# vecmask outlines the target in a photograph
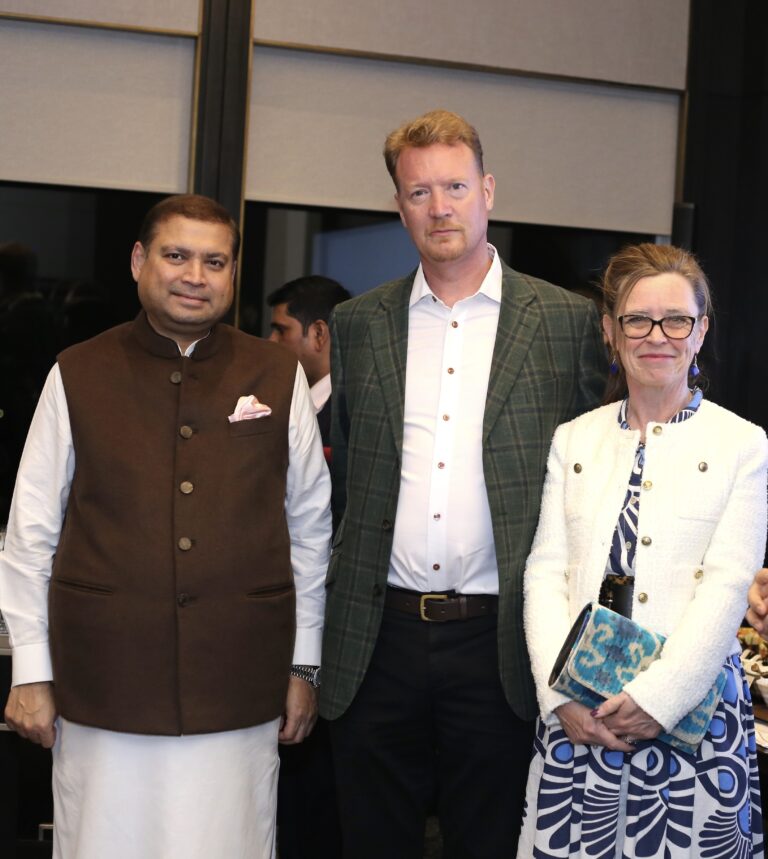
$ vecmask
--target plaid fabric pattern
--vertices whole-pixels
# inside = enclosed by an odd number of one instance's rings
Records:
[[[334,506],[337,517],[344,513],[335,536],[328,574],[320,712],[328,719],[341,715],[353,699],[368,666],[381,621],[399,488],[408,325],[408,301],[415,273],[338,306],[332,320],[333,425],[332,430]],[[605,352],[594,305],[557,287],[518,273],[503,265],[502,301],[486,402],[483,433],[483,467],[492,518],[499,572],[499,645],[501,680],[510,705],[520,718],[535,718],[537,707],[523,631],[523,570],[536,527],[549,447],[556,426],[597,405],[605,384]]]

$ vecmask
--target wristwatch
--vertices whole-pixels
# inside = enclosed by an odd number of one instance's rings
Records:
[[[309,683],[313,688],[317,689],[320,685],[320,675],[321,669],[319,666],[305,665],[292,665],[290,669],[290,674],[303,680]]]

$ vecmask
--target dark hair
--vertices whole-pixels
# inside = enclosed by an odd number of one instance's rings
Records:
[[[670,245],[657,245],[650,242],[627,246],[612,256],[607,265],[601,283],[603,298],[603,312],[614,322],[614,332],[618,331],[617,319],[631,292],[640,279],[668,273],[681,275],[691,286],[697,306],[699,318],[706,316],[711,317],[713,312],[709,283],[695,256],[687,250]],[[627,392],[626,375],[619,361],[618,372],[609,378],[604,403],[609,403],[623,398]],[[609,343],[610,349],[615,353],[615,344]],[[703,380],[699,377],[698,383],[700,387]]]
[[[323,276],[311,275],[290,281],[267,296],[268,306],[274,307],[280,304],[287,304],[287,313],[302,323],[303,335],[307,334],[310,325],[317,320],[328,322],[331,312],[336,305],[351,298],[350,293],[337,281]]]
[[[228,227],[232,236],[232,252],[234,259],[238,256],[240,245],[240,232],[236,223],[225,208],[213,199],[201,195],[187,194],[166,197],[151,208],[144,218],[139,233],[138,240],[146,250],[153,240],[160,225],[175,216],[179,216],[194,220],[212,223],[219,223]]]
[[[482,146],[476,129],[458,114],[444,110],[433,110],[402,125],[387,136],[383,153],[388,171],[397,188],[396,169],[398,159],[403,150],[409,147],[424,147],[438,143],[449,145],[466,144],[472,151],[481,174],[484,174]]]

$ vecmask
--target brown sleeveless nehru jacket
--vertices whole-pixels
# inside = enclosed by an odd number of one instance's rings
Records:
[[[277,717],[283,710],[294,637],[295,604],[284,503],[288,457],[288,423],[297,363],[289,351],[221,324],[197,344],[192,357],[181,357],[175,343],[155,333],[142,312],[137,319],[64,351],[59,358],[74,443],[75,471],[52,575],[49,600],[50,638],[57,703],[61,714],[71,721],[117,731],[170,735],[216,732],[251,726]],[[229,424],[238,397],[253,394],[272,409],[271,416]]]

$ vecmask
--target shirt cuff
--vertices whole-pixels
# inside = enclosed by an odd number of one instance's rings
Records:
[[[12,686],[16,686],[36,682],[53,681],[53,674],[49,647],[47,643],[14,646],[12,652]]]
[[[295,665],[306,665],[321,666],[322,639],[322,630],[315,628],[298,628],[296,631],[296,636],[292,662]]]

